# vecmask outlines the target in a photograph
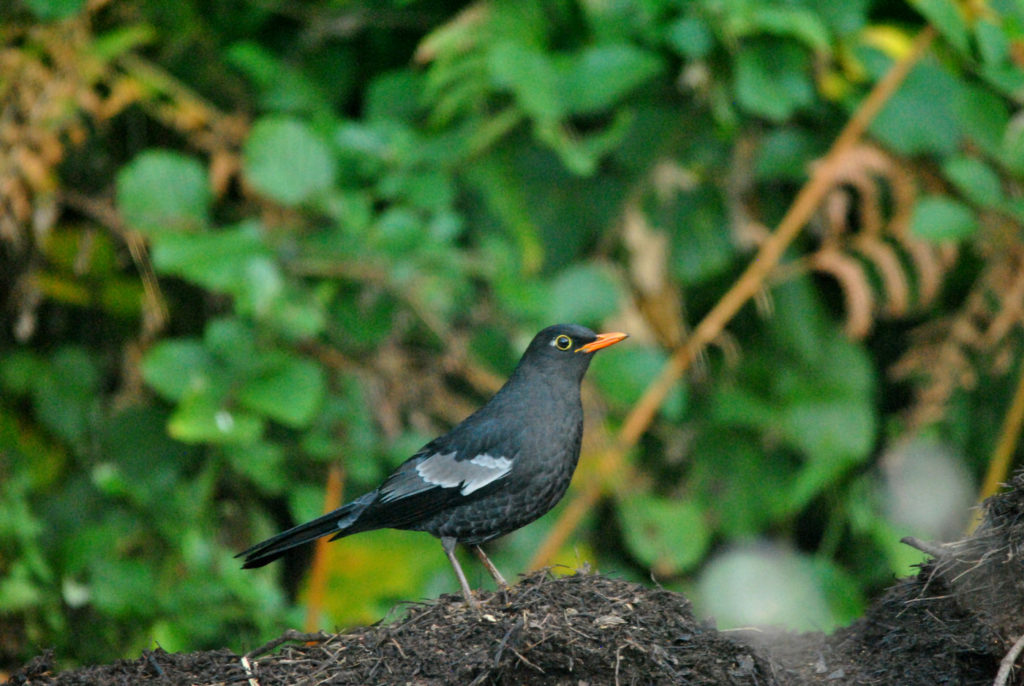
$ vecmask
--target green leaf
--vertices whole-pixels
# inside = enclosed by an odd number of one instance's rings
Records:
[[[336,174],[336,163],[326,142],[301,120],[284,117],[268,117],[260,120],[254,125],[243,151],[243,167],[247,180],[260,192],[272,199],[286,205],[298,205],[327,190],[333,185]]]
[[[422,110],[422,88],[423,76],[409,68],[382,73],[376,76],[367,88],[363,110],[366,120],[401,120],[411,124]]]
[[[662,70],[662,61],[654,54],[628,44],[590,47],[566,59],[561,65],[558,91],[564,107],[569,113],[586,114],[604,111],[616,103],[631,91],[657,75]]]
[[[876,422],[874,410],[866,403],[851,397],[837,397],[817,399],[810,397],[804,400],[790,403],[779,412],[779,427],[789,444],[803,452],[808,458],[799,473],[795,482],[787,491],[790,512],[797,511],[828,485],[833,484],[853,466],[864,461],[869,455],[875,439]]]
[[[990,65],[998,65],[1004,63],[1010,56],[1010,43],[1002,27],[986,18],[979,18],[974,23],[974,30],[979,52],[983,62]]]
[[[961,128],[954,109],[955,103],[963,97],[963,84],[941,68],[929,62],[921,62],[913,69],[899,89],[890,98],[871,124],[870,131],[892,149],[907,155],[934,154],[948,155],[954,153],[959,143]]]
[[[1007,131],[1010,119],[1010,114],[1005,101],[996,93],[981,87],[966,84],[954,94],[951,101],[952,111],[959,126],[967,137],[979,145],[983,151],[992,156],[1000,157],[1003,151],[1004,135]]]
[[[733,427],[714,426],[697,434],[691,453],[701,458],[694,460],[688,481],[688,486],[705,511],[713,514],[713,527],[729,539],[752,537],[778,518],[788,516],[787,502],[792,470],[789,461],[778,459],[776,451],[768,451],[753,431],[738,431]]]
[[[41,376],[47,370],[47,363],[32,352],[22,349],[16,349],[5,354],[0,360],[0,386],[12,396],[22,396],[28,394]]]
[[[911,220],[911,231],[913,235],[931,242],[961,241],[972,237],[978,230],[977,219],[969,207],[949,197],[931,194],[920,199],[914,208]]]
[[[168,412],[157,405],[135,404],[116,414],[102,424],[99,453],[105,461],[97,464],[93,471],[93,481],[99,486],[117,490],[124,487],[123,496],[137,506],[158,509],[170,513],[167,497],[168,492],[176,488],[185,477],[185,472],[194,464],[192,459],[196,454],[168,436],[166,428]]]
[[[871,0],[823,0],[813,3],[813,10],[839,38],[848,38],[861,31],[868,21],[867,15]]]
[[[0,580],[0,609],[6,614],[13,615],[18,612],[43,605],[42,600],[47,589],[36,580],[32,576],[26,565],[16,560],[5,572],[4,576]]]
[[[771,321],[771,335],[762,351],[749,353],[742,370],[743,376],[735,386],[724,387],[715,394],[712,418],[723,431],[736,426],[755,431],[764,445],[777,445],[775,468],[785,480],[784,496],[771,507],[776,517],[800,511],[814,497],[868,457],[877,438],[874,368],[864,349],[839,334],[824,313],[819,294],[808,278],[792,280],[776,289],[776,312]],[[800,457],[799,463],[791,461],[794,453]]]
[[[142,153],[119,171],[116,182],[117,206],[123,218],[131,227],[150,235],[164,235],[175,232],[191,232],[206,227],[211,197],[206,170],[197,160],[171,151],[151,150]]]
[[[326,384],[322,369],[314,362],[285,353],[279,353],[268,358],[257,375],[245,382],[239,390],[237,396],[240,402],[249,409],[264,415],[291,427],[302,428],[312,421],[323,400]]]
[[[143,560],[125,559],[112,555],[96,558],[92,563],[92,572],[90,580],[92,602],[96,609],[109,617],[149,616],[157,614],[160,604],[153,599],[157,593],[154,569]]]
[[[212,392],[210,387],[186,391],[168,422],[168,431],[172,437],[186,443],[212,443],[216,444],[237,443],[254,443],[263,433],[263,420],[249,413],[228,408],[224,406],[218,394]]]
[[[197,284],[215,291],[235,295],[247,293],[252,285],[249,271],[255,261],[271,259],[274,255],[263,242],[260,228],[256,222],[247,222],[236,227],[210,232],[166,235],[155,242],[152,253],[153,263],[158,272],[180,276]]]
[[[760,429],[774,428],[778,410],[772,402],[742,385],[723,384],[714,391],[711,418],[719,424]]]
[[[292,64],[281,59],[271,51],[256,41],[244,40],[231,45],[224,53],[224,60],[230,65],[241,71],[256,84],[260,91],[260,102],[265,109],[280,112],[314,112],[329,109],[330,103],[316,83]]]
[[[801,361],[800,370],[815,368],[830,368],[828,356],[843,346],[837,342],[830,317],[822,303],[821,292],[806,278],[788,280],[773,290],[774,314],[770,321],[770,329],[774,340],[790,355]]]
[[[998,159],[1011,171],[1019,175],[1024,173],[1024,129],[1018,126],[1008,126],[998,148]]]
[[[166,399],[173,401],[180,401],[189,389],[208,388],[215,365],[214,360],[201,343],[194,339],[173,339],[162,341],[153,346],[142,361],[142,372],[144,380]]]
[[[87,0],[23,0],[26,5],[29,9],[37,18],[45,21],[65,19],[78,13],[85,5]]]
[[[610,124],[583,135],[563,123],[539,123],[535,128],[535,134],[538,140],[549,146],[553,151],[557,153],[566,169],[579,176],[593,176],[602,157],[616,148],[628,133],[634,118],[632,110],[623,108],[616,111]]]
[[[225,444],[222,449],[233,469],[256,485],[263,492],[269,495],[280,495],[292,482],[285,470],[285,453],[282,446],[264,441],[258,441],[250,444]]]
[[[780,180],[802,181],[807,179],[809,163],[822,153],[816,146],[814,139],[804,130],[793,127],[777,128],[766,133],[758,149],[754,169],[755,178],[761,181],[776,182]]]
[[[376,223],[374,235],[375,244],[388,254],[393,256],[407,253],[422,247],[425,231],[424,224],[418,213],[409,207],[400,205],[386,209],[380,214]]]
[[[238,300],[239,313],[249,314],[279,333],[288,340],[295,341],[306,340],[320,333],[325,327],[326,319],[323,307],[315,292],[289,284],[270,284],[263,293],[258,290],[262,276],[269,280],[282,278],[277,273],[276,265],[268,262],[259,270],[253,270],[250,276],[254,297]]]
[[[560,273],[553,282],[548,307],[548,320],[554,322],[568,322],[591,323],[597,322],[608,316],[617,310],[620,299],[620,292],[616,278],[607,266],[596,263],[581,263],[570,267]]]
[[[145,45],[151,43],[157,36],[157,32],[152,26],[145,24],[134,24],[129,26],[111,30],[95,38],[92,43],[91,50],[101,60],[108,61],[132,50],[140,49]]]
[[[1024,72],[1015,64],[1011,62],[1001,64],[991,65],[983,65],[979,71],[984,81],[994,87],[997,92],[1011,100],[1016,100],[1024,89]]]
[[[726,228],[721,200],[715,193],[698,193],[683,202],[678,210],[688,210],[675,229],[672,250],[672,270],[686,285],[696,285],[720,275],[731,263],[737,252],[730,233]]]
[[[714,46],[714,36],[710,28],[705,21],[697,17],[683,17],[668,25],[665,32],[665,39],[669,46],[682,56],[694,60],[703,58],[708,55]]]
[[[33,404],[41,422],[64,439],[74,443],[84,440],[93,423],[92,415],[98,399],[99,371],[88,352],[79,347],[65,346],[54,353],[45,372],[33,389]]]
[[[993,207],[1002,202],[1004,198],[1001,180],[996,171],[985,162],[976,157],[958,156],[948,159],[943,165],[943,171],[945,175],[969,200],[979,205]]]
[[[617,510],[627,546],[634,556],[658,575],[675,575],[690,569],[704,557],[710,542],[710,534],[700,507],[690,500],[674,499],[643,493],[637,493],[619,500]]]
[[[813,11],[798,7],[789,7],[765,3],[752,3],[750,13],[745,17],[746,21],[734,24],[734,34],[738,36],[760,33],[792,38],[802,43],[808,48],[816,52],[830,53],[832,41],[830,33],[827,27]]]
[[[965,21],[953,0],[911,0],[911,4],[926,18],[961,55],[968,56],[970,51],[968,31]]]
[[[815,92],[810,71],[810,61],[806,53],[798,46],[789,42],[761,40],[744,46],[737,56],[735,76],[733,86],[737,100],[741,106],[750,112],[776,122],[784,121],[801,108],[813,102]]]
[[[549,122],[562,118],[565,114],[559,90],[557,70],[546,54],[530,46],[513,41],[502,41],[488,50],[488,67],[494,87],[510,90],[523,110],[534,119]]]

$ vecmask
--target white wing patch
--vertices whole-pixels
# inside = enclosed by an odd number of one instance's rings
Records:
[[[504,457],[497,457],[486,454],[478,455],[469,460],[457,461],[455,452],[432,455],[416,466],[416,471],[424,481],[441,487],[452,488],[461,486],[460,491],[461,495],[468,495],[477,490],[508,474],[512,467],[512,461]]]

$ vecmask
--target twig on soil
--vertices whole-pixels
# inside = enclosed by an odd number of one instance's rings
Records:
[[[154,670],[159,678],[164,676],[164,671],[162,667],[157,663],[152,651],[146,652],[146,660]]]
[[[534,669],[541,674],[546,674],[545,670],[535,664],[529,660],[517,650],[514,648],[510,647],[510,650],[518,657],[521,662]]]
[[[927,542],[912,536],[907,536],[900,539],[900,542],[927,554],[938,560],[942,559],[944,555],[943,545]]]
[[[260,686],[258,679],[255,677],[252,664],[247,656],[242,656],[240,660],[243,667],[248,678],[248,682],[249,686]]]
[[[1024,634],[1021,634],[1016,640],[1011,648],[1002,659],[993,686],[1005,686],[1007,683],[1014,666],[1024,647]]]
[[[330,639],[331,635],[324,632],[309,633],[299,632],[293,629],[286,631],[283,635],[268,642],[257,648],[246,653],[243,658],[253,658],[268,653],[282,644],[290,641],[305,642],[323,642]]]

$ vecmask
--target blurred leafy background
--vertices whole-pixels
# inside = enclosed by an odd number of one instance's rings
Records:
[[[1019,377],[1024,294],[1024,131],[1017,109],[1024,98],[1024,10],[1007,0],[881,0],[389,1],[14,0],[0,12],[0,670],[53,645],[65,666],[133,655],[156,644],[171,650],[253,646],[289,627],[334,628],[378,620],[399,600],[428,598],[457,588],[438,544],[422,533],[375,532],[299,552],[282,563],[245,573],[231,556],[248,545],[366,490],[421,444],[465,417],[498,387],[534,331],[559,320],[630,331],[631,340],[598,358],[584,388],[588,430],[581,465],[568,498],[546,518],[490,546],[507,575],[545,564],[579,566],[684,591],[723,626],[760,622],[823,630],[853,620],[872,597],[922,558],[900,536],[949,540],[962,534],[982,482],[989,493],[1013,461],[1024,406]]]

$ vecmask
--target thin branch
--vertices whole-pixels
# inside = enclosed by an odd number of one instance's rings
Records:
[[[778,264],[785,250],[811,218],[832,185],[837,163],[852,146],[856,145],[881,109],[897,90],[911,70],[923,56],[937,35],[929,25],[916,36],[911,51],[895,63],[861,103],[796,197],[776,229],[761,245],[750,265],[694,330],[686,344],[674,353],[626,417],[615,443],[610,449],[597,457],[601,464],[597,474],[616,474],[616,479],[589,481],[578,491],[532,559],[530,569],[542,567],[555,555],[584,516],[612,483],[630,483],[633,479],[622,475],[625,465],[625,457],[651,425],[657,412],[674,386],[707,345],[713,341],[744,305],[763,288],[766,280]]]
[[[133,262],[139,274],[143,286],[144,300],[142,304],[143,314],[143,337],[148,340],[154,338],[167,324],[169,320],[168,308],[149,256],[145,241],[139,233],[130,229],[125,225],[111,200],[91,196],[72,190],[65,190],[60,193],[60,201],[65,205],[87,216],[106,227],[109,231],[123,241],[128,248]]]
[[[243,658],[251,659],[267,653],[275,649],[279,646],[290,641],[309,643],[325,642],[332,638],[332,635],[324,632],[310,633],[304,633],[291,629],[280,636],[245,654]]]
[[[993,686],[1006,686],[1014,666],[1021,653],[1024,648],[1024,633],[1017,638],[1013,645],[1001,661],[1000,666],[996,678],[993,683]]]
[[[1004,420],[996,447],[993,452],[979,496],[979,502],[995,494],[1002,482],[1006,481],[1014,453],[1018,444],[1024,422],[1024,366],[1022,364],[1015,393]],[[980,507],[976,511],[969,528],[972,532],[983,518]]]
[[[942,559],[947,555],[941,544],[937,544],[928,542],[913,536],[902,537],[900,542],[913,548],[929,555],[937,560]]]
[[[328,564],[327,550],[329,539],[322,537],[316,541],[308,588],[308,595],[305,624],[305,629],[310,632],[314,631],[320,623],[326,595]],[[341,506],[344,481],[344,473],[342,467],[337,463],[333,463],[330,467],[326,484],[323,509],[324,515]]]

